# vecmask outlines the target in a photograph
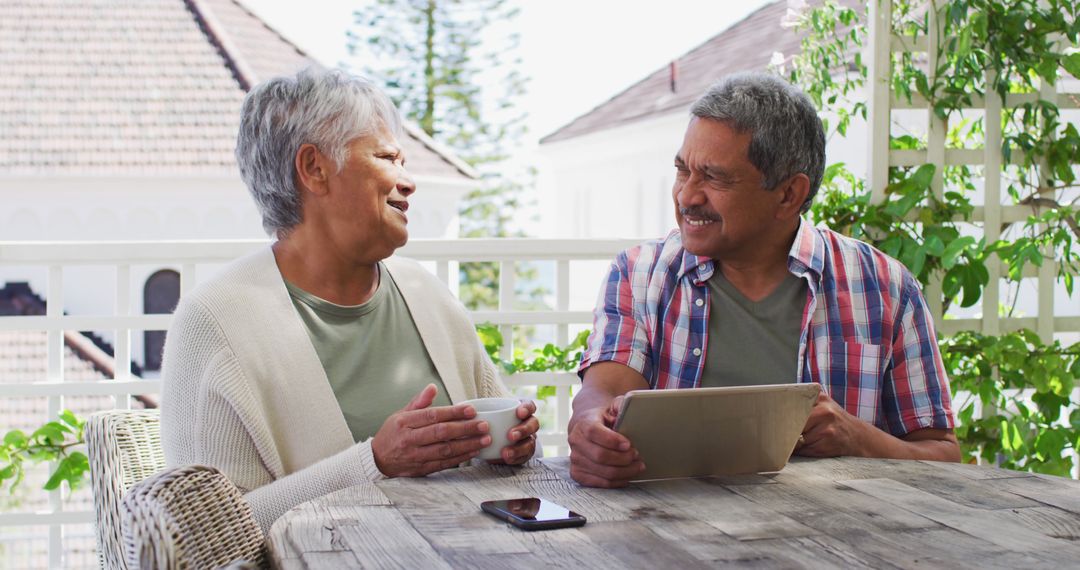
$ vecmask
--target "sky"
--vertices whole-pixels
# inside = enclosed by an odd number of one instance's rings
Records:
[[[520,33],[523,71],[530,80],[527,93],[520,102],[520,107],[528,112],[529,133],[523,143],[527,149],[541,138],[590,110],[768,3],[763,0],[666,0],[660,1],[616,0],[520,0],[521,12],[515,21]],[[353,21],[353,11],[370,0],[309,0],[305,2],[283,2],[279,0],[239,0],[273,28],[325,65],[335,65],[348,58],[345,33]]]

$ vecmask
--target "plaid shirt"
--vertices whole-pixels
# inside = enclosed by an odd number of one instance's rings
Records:
[[[790,272],[808,282],[807,302],[803,311],[796,382],[817,382],[843,409],[898,437],[920,428],[952,428],[954,424],[948,381],[938,349],[933,323],[916,279],[899,262],[864,243],[802,221],[787,259]],[[598,299],[593,330],[579,368],[579,376],[594,362],[617,361],[641,373],[653,389],[692,388],[699,386],[706,356],[710,291],[706,282],[716,269],[713,260],[686,252],[676,229],[663,240],[650,241],[621,253],[615,260]]]

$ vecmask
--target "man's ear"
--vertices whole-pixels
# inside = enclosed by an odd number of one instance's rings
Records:
[[[776,191],[781,192],[780,201],[778,205],[777,217],[783,219],[789,219],[797,217],[801,214],[802,207],[808,197],[810,189],[810,182],[808,176],[802,173],[797,173],[779,186]]]
[[[295,166],[298,186],[301,190],[311,192],[318,195],[324,194],[327,190],[327,182],[330,176],[328,160],[318,149],[314,144],[304,143],[298,150],[295,157]]]

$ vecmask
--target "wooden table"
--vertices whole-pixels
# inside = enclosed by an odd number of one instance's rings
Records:
[[[813,460],[796,458],[779,474],[658,481],[613,491],[580,487],[569,478],[566,457],[532,462],[525,468],[478,466],[444,472],[421,479],[395,479],[353,487],[301,505],[275,522],[267,539],[271,557],[280,568],[400,567],[405,568],[675,568],[679,570],[726,565],[766,567],[924,567],[1080,568],[1080,482],[992,468],[942,463],[848,458]],[[479,511],[482,500],[543,496],[588,517],[587,526],[525,533]]]

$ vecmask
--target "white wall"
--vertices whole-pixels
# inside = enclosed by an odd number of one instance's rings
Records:
[[[537,194],[543,222],[541,237],[587,238],[604,237],[660,237],[675,227],[671,190],[675,174],[673,160],[681,144],[689,119],[688,108],[673,113],[626,124],[574,138],[543,144],[539,149]],[[835,138],[828,141],[827,162],[844,161],[858,177],[866,171],[866,123],[853,122],[846,138]]]
[[[685,111],[653,118],[574,138],[541,145],[539,149],[537,189],[543,232],[539,237],[580,238],[609,237],[659,237],[674,227],[674,214],[670,192],[674,177],[673,159],[681,144],[687,121]]]

